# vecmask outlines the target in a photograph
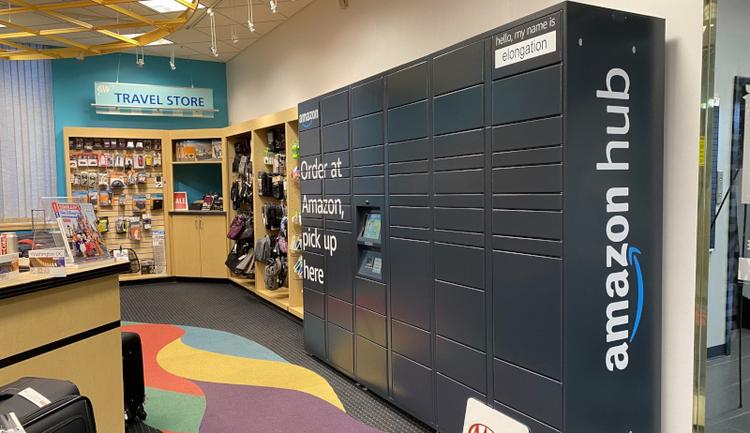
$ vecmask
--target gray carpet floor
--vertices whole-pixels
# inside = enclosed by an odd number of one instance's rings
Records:
[[[318,373],[330,383],[351,416],[375,428],[391,433],[426,433],[434,431],[388,403],[355,385],[352,381],[320,361],[304,353],[302,325],[300,321],[270,305],[243,289],[227,283],[181,282],[156,282],[143,285],[123,286],[121,290],[122,320],[127,321],[153,323],[165,323],[209,328],[233,333],[257,342],[272,350],[290,362],[302,366]],[[128,433],[154,433],[142,426],[128,427]]]

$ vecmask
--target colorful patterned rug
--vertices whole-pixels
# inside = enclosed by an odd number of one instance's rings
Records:
[[[383,433],[347,415],[341,402],[332,388],[325,379],[312,371],[290,363],[269,349],[251,340],[229,333],[210,329],[176,325],[127,323],[121,330],[140,334],[143,346],[147,424],[168,433]]]

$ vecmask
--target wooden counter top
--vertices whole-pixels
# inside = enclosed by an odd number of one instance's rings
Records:
[[[0,299],[4,299],[35,292],[90,279],[120,273],[128,270],[130,265],[128,261],[117,261],[110,259],[88,265],[84,265],[66,270],[67,274],[65,277],[56,277],[52,276],[31,274],[31,272],[22,272],[18,278],[14,280],[0,282]]]

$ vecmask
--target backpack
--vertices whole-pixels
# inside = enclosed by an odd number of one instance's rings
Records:
[[[273,248],[272,243],[270,237],[267,235],[262,238],[258,240],[255,246],[255,257],[256,261],[264,262],[268,262],[272,257],[272,252]]]
[[[247,222],[247,216],[243,214],[237,214],[234,218],[230,226],[229,230],[226,237],[232,240],[237,240],[246,228]]]
[[[274,290],[280,288],[280,275],[282,271],[282,264],[280,259],[276,258],[270,263],[265,267],[264,278],[266,289],[270,290]]]

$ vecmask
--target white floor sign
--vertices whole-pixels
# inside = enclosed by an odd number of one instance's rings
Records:
[[[466,414],[462,433],[529,433],[528,427],[513,419],[499,412],[479,401],[470,397],[467,402]]]

